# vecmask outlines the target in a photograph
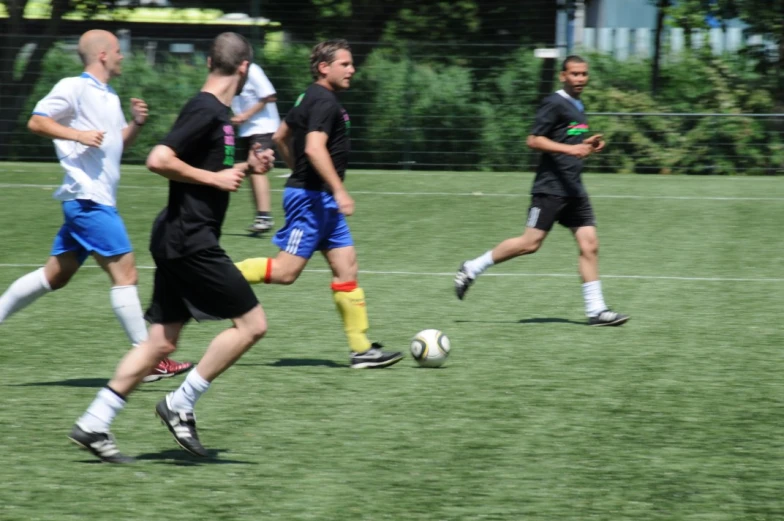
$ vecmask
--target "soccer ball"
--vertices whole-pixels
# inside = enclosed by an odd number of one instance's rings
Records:
[[[413,357],[419,366],[424,367],[438,367],[444,364],[450,352],[451,347],[449,338],[439,330],[435,329],[427,329],[417,333],[411,341],[410,350]]]

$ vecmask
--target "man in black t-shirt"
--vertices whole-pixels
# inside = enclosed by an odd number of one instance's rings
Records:
[[[156,264],[152,302],[145,316],[150,323],[149,339],[124,357],[111,380],[72,429],[70,439],[105,462],[124,463],[134,461],[119,452],[109,429],[114,416],[124,407],[126,398],[155,364],[174,350],[183,327],[190,320],[231,319],[233,327],[221,333],[212,341],[203,357],[179,388],[158,403],[155,411],[181,447],[195,455],[206,456],[207,452],[199,441],[193,412],[196,400],[207,390],[214,379],[227,369],[266,333],[266,317],[251,288],[219,244],[221,229],[229,202],[229,193],[238,190],[247,171],[259,175],[270,169],[272,151],[250,153],[248,163],[234,164],[235,139],[229,108],[233,97],[242,89],[252,57],[252,48],[245,38],[235,33],[223,33],[214,40],[208,60],[209,74],[201,91],[185,104],[169,134],[149,153],[147,168],[169,179],[168,205],[155,219],[149,248]]]
[[[485,254],[463,263],[457,272],[454,283],[457,296],[462,300],[475,279],[489,267],[519,256],[536,253],[556,221],[572,231],[580,250],[579,269],[583,282],[583,293],[588,324],[594,326],[617,326],[629,321],[629,316],[610,310],[604,302],[598,268],[598,241],[594,213],[582,180],[583,160],[593,153],[601,152],[605,145],[600,134],[585,137],[590,131],[580,96],[588,81],[588,64],[578,56],[569,56],[564,61],[560,77],[564,88],[546,97],[537,111],[535,122],[527,141],[529,147],[542,153],[531,192],[532,196],[525,232],[521,236],[507,239]]]
[[[371,343],[366,334],[369,327],[364,292],[357,284],[358,266],[353,240],[345,218],[354,213],[354,202],[343,185],[349,152],[350,118],[339,102],[336,92],[347,89],[354,72],[351,50],[346,40],[331,40],[314,46],[311,56],[311,72],[315,81],[298,99],[273,137],[281,156],[292,171],[284,189],[283,204],[286,222],[272,240],[281,249],[275,258],[255,258],[244,260],[237,265],[247,280],[253,283],[291,284],[297,279],[314,253],[320,250],[329,263],[333,275],[331,287],[335,303],[341,316],[351,352],[350,361],[351,368],[379,368],[393,365],[402,359],[402,353],[384,351],[380,343]]]

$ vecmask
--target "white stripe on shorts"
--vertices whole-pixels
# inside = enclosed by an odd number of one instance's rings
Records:
[[[526,226],[532,228],[536,226],[540,213],[540,209],[537,207],[531,207],[529,213],[528,219],[526,225]]]
[[[296,255],[303,233],[303,230],[299,229],[294,229],[291,234],[288,241],[285,251],[291,254]]]

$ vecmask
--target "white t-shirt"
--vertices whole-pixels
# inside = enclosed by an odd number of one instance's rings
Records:
[[[259,65],[254,63],[250,65],[247,81],[241,93],[233,98],[232,107],[234,114],[242,113],[264,98],[276,94],[275,89]],[[275,133],[280,124],[280,116],[275,102],[265,104],[264,108],[255,114],[239,127],[239,136],[244,137],[259,134]]]
[[[63,201],[78,199],[87,199],[103,205],[116,206],[116,194],[120,176],[120,164],[124,146],[121,132],[127,125],[118,95],[112,88],[85,72],[81,76],[66,78],[57,83],[49,94],[37,103],[32,114],[46,116],[65,126],[79,130],[101,130],[105,132],[101,147],[88,147],[75,141],[58,139],[53,140],[57,155],[65,172],[63,183],[54,194],[54,198]]]

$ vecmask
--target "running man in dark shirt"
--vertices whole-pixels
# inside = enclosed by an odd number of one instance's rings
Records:
[[[238,190],[246,173],[261,174],[269,170],[273,158],[271,150],[249,154],[248,163],[234,164],[235,139],[229,108],[233,97],[242,89],[252,58],[252,47],[243,37],[235,33],[223,33],[214,40],[208,60],[209,74],[201,91],[185,104],[169,134],[149,153],[147,167],[170,181],[167,207],[158,215],[152,230],[150,249],[156,265],[153,296],[145,317],[151,323],[148,339],[122,359],[112,380],[102,389],[88,409],[77,421],[70,434],[70,439],[105,462],[124,463],[134,461],[119,452],[109,429],[115,416],[125,405],[127,397],[158,362],[176,349],[180,333],[188,320],[230,319],[234,325],[214,338],[201,360],[177,390],[165,396],[156,407],[156,412],[182,448],[195,455],[206,456],[207,452],[199,441],[193,412],[195,403],[215,378],[228,368],[266,333],[266,316],[252,289],[219,244],[221,229],[229,202],[229,193]]]
[[[579,269],[583,282],[582,287],[588,324],[594,326],[618,326],[628,321],[630,317],[610,310],[604,302],[598,268],[598,240],[594,213],[582,180],[583,160],[593,153],[601,152],[605,145],[600,134],[584,137],[590,131],[580,96],[588,81],[588,64],[578,56],[569,56],[564,61],[560,77],[564,88],[546,97],[537,111],[535,122],[527,141],[529,147],[542,153],[531,192],[532,196],[525,230],[522,236],[507,239],[485,254],[463,263],[457,272],[454,283],[457,296],[462,300],[475,279],[492,265],[501,263],[516,257],[536,253],[556,221],[572,231],[579,248]]]
[[[351,352],[350,363],[352,368],[377,368],[391,366],[402,359],[402,353],[384,351],[380,343],[371,343],[366,334],[369,326],[364,293],[357,283],[358,265],[354,243],[345,218],[354,213],[354,202],[343,185],[350,146],[350,118],[339,102],[336,92],[349,88],[351,78],[355,72],[350,48],[346,40],[331,40],[314,46],[311,56],[311,72],[315,81],[298,99],[273,138],[280,154],[292,171],[284,189],[283,202],[286,224],[272,240],[281,249],[275,258],[255,258],[244,260],[237,265],[247,280],[253,283],[291,284],[297,279],[314,253],[320,250],[331,267],[333,299],[341,316]]]

